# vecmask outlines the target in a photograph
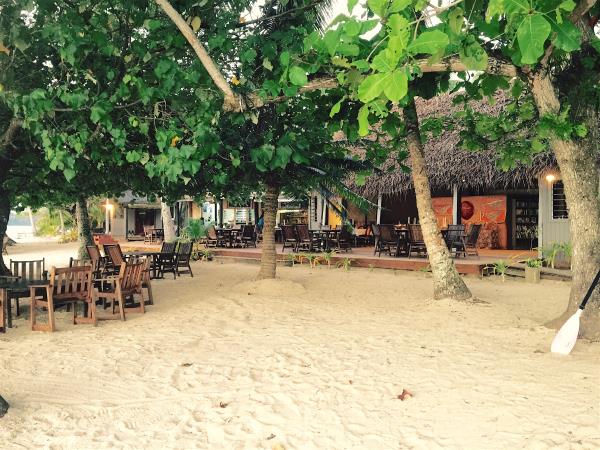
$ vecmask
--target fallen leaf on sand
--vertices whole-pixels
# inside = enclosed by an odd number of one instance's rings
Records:
[[[402,393],[396,397],[402,401],[406,400],[406,399],[414,396],[415,395],[411,392],[405,389],[403,389]]]
[[[193,365],[193,363],[184,363],[180,365],[184,367],[189,367]]]
[[[348,380],[349,384],[353,384],[353,381],[352,380]]]
[[[219,404],[220,407],[222,408],[226,408],[228,406],[228,402],[223,402],[222,400]]]
[[[274,434],[270,434],[266,439],[266,440],[270,440],[276,437],[276,435]]]

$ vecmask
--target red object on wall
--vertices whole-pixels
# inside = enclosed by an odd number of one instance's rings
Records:
[[[461,204],[461,215],[462,219],[467,220],[469,220],[473,215],[475,210],[474,206],[471,202],[467,201],[462,201]]]

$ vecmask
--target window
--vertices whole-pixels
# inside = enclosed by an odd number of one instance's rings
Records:
[[[553,219],[568,219],[568,210],[564,190],[564,186],[562,181],[555,181],[552,186],[552,211]]]

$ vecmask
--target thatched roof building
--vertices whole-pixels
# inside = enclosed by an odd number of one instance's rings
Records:
[[[551,152],[545,152],[535,155],[530,165],[520,164],[510,171],[503,171],[497,167],[498,155],[492,150],[473,152],[463,150],[459,146],[459,130],[455,129],[442,132],[438,137],[428,139],[425,145],[426,164],[432,191],[451,191],[454,184],[462,190],[474,191],[537,188],[537,179],[540,174],[556,168],[556,162]],[[390,158],[382,169],[383,173],[374,174],[368,178],[364,186],[352,186],[356,191],[369,198],[374,199],[380,194],[387,195],[404,194],[413,189],[410,173],[403,172],[394,158]],[[458,110],[457,106],[453,105],[451,95],[442,95],[428,101],[420,100],[417,105],[420,119],[432,117],[439,117]],[[478,110],[489,113],[497,112],[507,101],[501,96],[493,106],[484,101],[474,107]]]

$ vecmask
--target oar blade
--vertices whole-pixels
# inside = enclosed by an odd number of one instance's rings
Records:
[[[551,347],[551,352],[566,355],[570,353],[576,343],[579,331],[581,311],[583,310],[579,309],[565,323],[558,332],[553,341]]]

